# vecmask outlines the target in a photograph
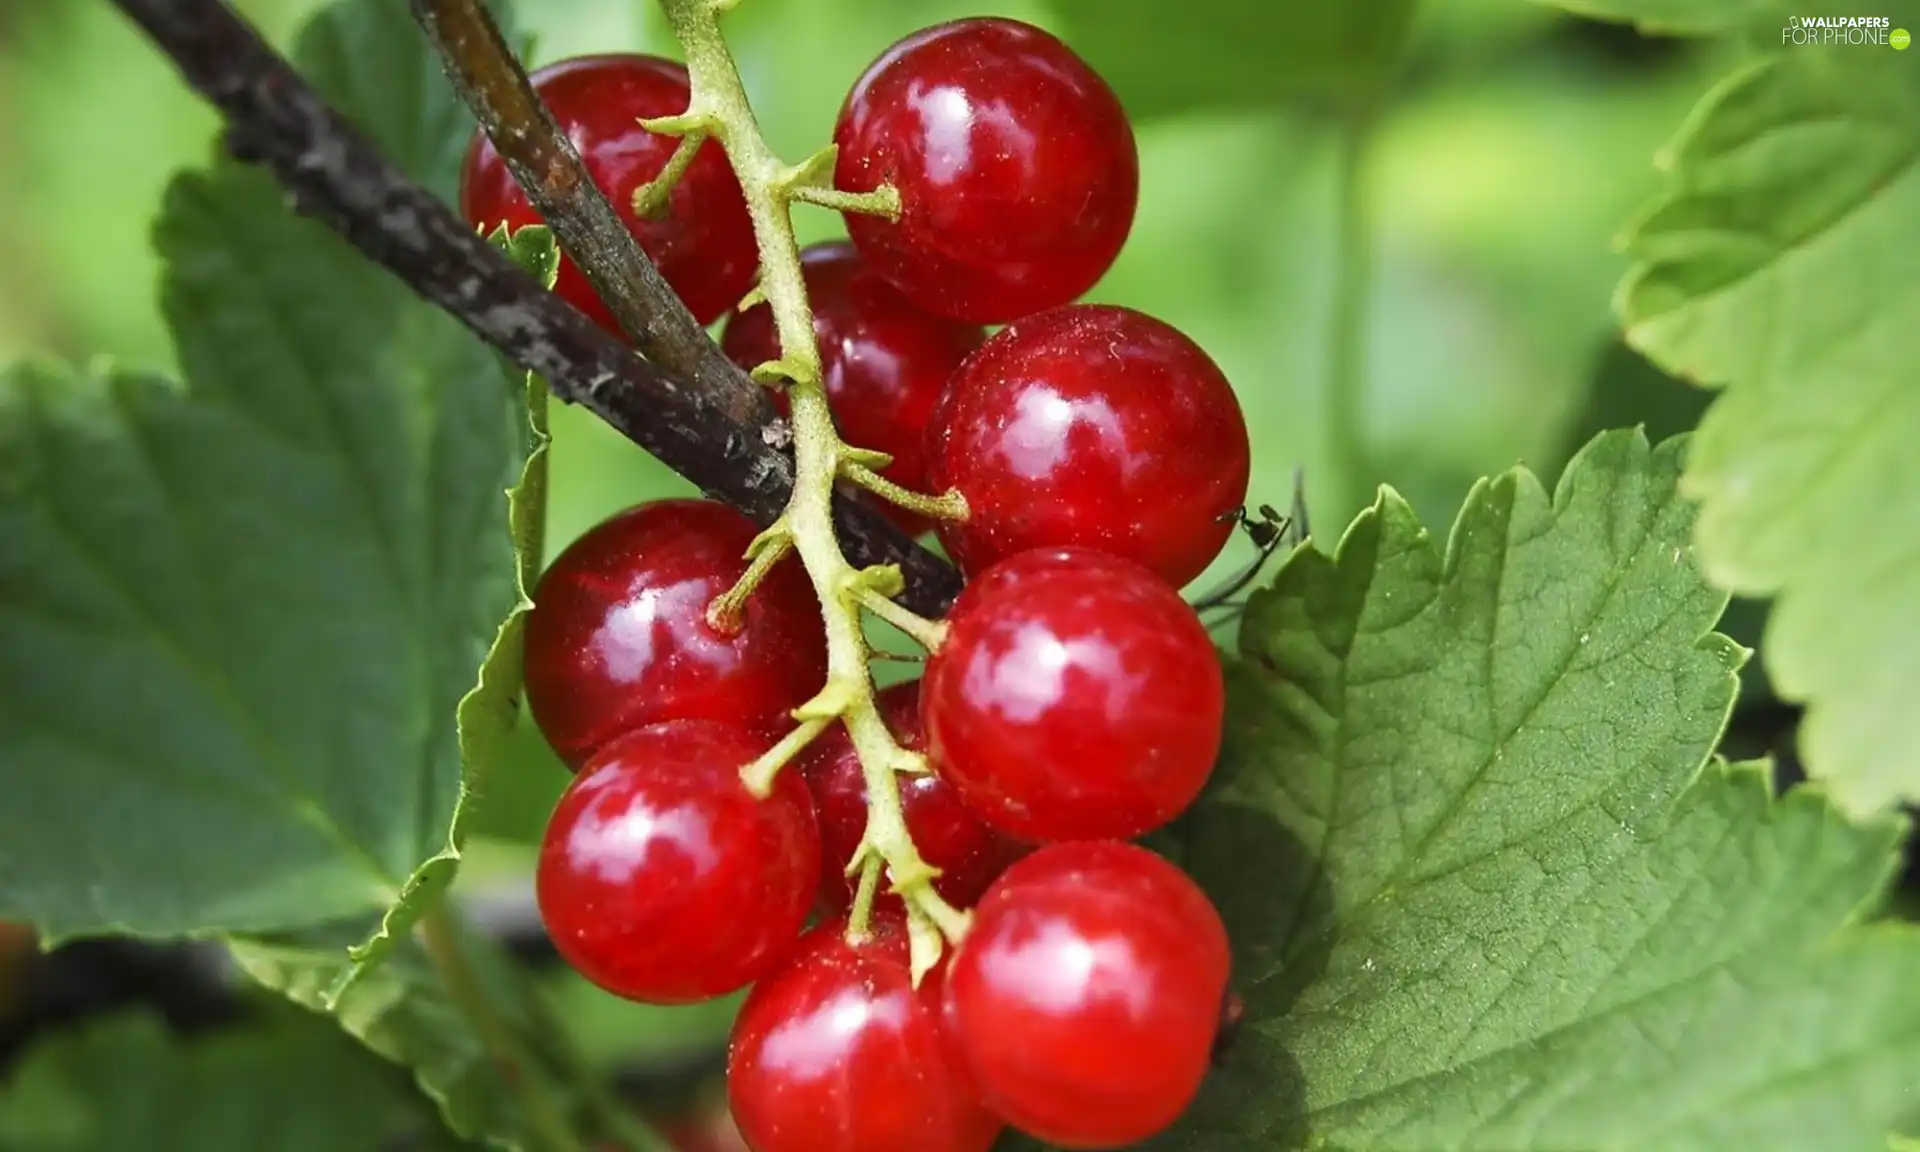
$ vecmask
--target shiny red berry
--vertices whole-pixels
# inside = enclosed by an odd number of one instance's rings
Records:
[[[610,54],[578,57],[551,64],[532,73],[533,85],[581,156],[591,176],[671,286],[702,325],[712,322],[743,298],[752,285],[758,261],[757,247],[742,192],[718,142],[707,142],[677,184],[661,219],[641,219],[632,210],[633,193],[659,175],[679,141],[644,131],[637,120],[685,113],[691,95],[687,73],[681,65],[647,55]],[[468,151],[461,181],[461,208],[468,222],[488,233],[504,222],[511,230],[543,222],[488,139],[478,133]],[[616,335],[621,329],[573,262],[563,259],[555,291]]]
[[[790,958],[752,990],[733,1026],[728,1065],[729,1097],[738,1126],[755,1152],[987,1152],[1003,1125],[983,1108],[943,1024],[938,973],[913,989],[905,933],[897,920],[884,917],[875,920],[873,935],[858,945],[845,941],[845,921],[834,921],[810,931]]]
[[[742,727],[710,721],[673,721],[633,731],[603,749],[574,780],[550,817],[538,863],[535,889],[542,918],[557,949],[581,974],[609,991],[632,1000],[666,1004],[700,1001],[735,990],[765,974],[790,950],[809,913],[818,879],[819,841],[809,796],[797,777],[785,773],[765,800],[750,795],[738,771],[768,747],[770,741]]]
[[[989,570],[969,584],[952,608],[946,640],[928,661],[921,703],[932,763],[970,809],[993,826],[1025,841],[1124,839],[1138,836],[1170,821],[1194,801],[1209,775],[1219,747],[1224,716],[1223,674],[1212,641],[1193,610],[1168,585],[1138,565],[1080,548],[1025,552]]]
[[[823,381],[837,426],[848,443],[889,454],[894,460],[881,474],[916,492],[928,488],[924,455],[928,417],[953,371],[986,338],[983,328],[923,312],[865,266],[851,244],[834,242],[811,246],[802,253],[803,275],[813,310],[815,331],[822,359]],[[721,345],[729,358],[746,370],[779,357],[780,350],[769,309],[762,304],[730,318]],[[913,536],[931,527],[925,519],[886,504],[884,511]],[[776,402],[784,408],[784,395],[776,393]]]
[[[1005,867],[1028,849],[988,827],[961,803],[953,788],[938,773],[898,777],[906,825],[923,860],[942,871],[933,886],[951,905],[971,907]],[[820,906],[833,916],[846,912],[857,882],[844,871],[863,837],[867,818],[867,793],[862,768],[844,728],[836,727],[813,745],[798,763],[814,798],[824,848]],[[919,681],[908,681],[885,690],[877,697],[882,716],[902,747],[918,750],[923,747]],[[888,913],[905,914],[898,897],[882,889],[875,906]]]
[[[748,599],[738,628],[724,633],[708,621],[709,604],[731,588],[746,566],[744,551],[758,530],[745,516],[716,502],[668,500],[637,506],[598,524],[558,556],[537,584],[525,634],[525,683],[531,713],[550,744],[570,766],[578,766],[609,740],[632,729],[663,720],[701,718],[761,726],[780,724],[787,712],[819,691],[826,677],[825,639],[819,607],[796,560],[783,561]]]
[[[966,571],[978,572],[1012,554],[1040,547],[1075,545],[1093,548],[1143,564],[1178,588],[1194,578],[1217,556],[1233,530],[1230,513],[1244,503],[1249,482],[1250,446],[1242,411],[1228,381],[1204,351],[1174,328],[1128,308],[1086,305],[1060,308],[1021,320],[996,334],[957,371],[928,424],[928,467],[933,491],[957,490],[966,498],[969,516],[939,525],[941,541]]]
[[[900,219],[849,212],[848,233],[872,266],[923,309],[978,323],[999,323],[1074,300],[1093,286],[1114,262],[1131,229],[1138,198],[1138,159],[1131,127],[1113,91],[1077,55],[1047,32],[1008,19],[976,17],[930,28],[898,42],[869,67],[851,90],[836,127],[836,187],[860,193],[891,184],[901,195]]]
[[[952,958],[944,999],[947,1022],[989,1107],[1011,1124],[1054,1145],[1078,1149],[1116,1148],[1147,1139],[1170,1125],[1189,1106],[1206,1072],[1230,965],[1228,942],[1220,917],[1204,893],[1175,866],[1137,846],[1104,842],[1057,845],[1042,849],[1008,870],[978,906],[970,932]]]

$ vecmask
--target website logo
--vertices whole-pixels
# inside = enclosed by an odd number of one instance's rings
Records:
[[[1782,45],[1817,46],[1886,46],[1902,51],[1910,45],[1911,37],[1906,29],[1893,29],[1889,17],[1855,16],[1792,16],[1782,31]]]

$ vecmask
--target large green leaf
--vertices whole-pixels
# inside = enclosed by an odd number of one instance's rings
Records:
[[[1569,457],[1596,434],[1609,429],[1640,427],[1655,441],[1694,430],[1711,402],[1710,394],[1667,375],[1616,337],[1597,358],[1587,406],[1570,434],[1565,455]],[[1742,598],[1730,602],[1716,629],[1743,646],[1758,648],[1766,618],[1766,602]],[[1740,708],[1755,706],[1774,699],[1760,660],[1751,660],[1741,667]]]
[[[342,1028],[381,1056],[410,1068],[420,1089],[436,1103],[453,1132],[511,1152],[555,1147],[554,1128],[590,1134],[625,1152],[670,1152],[668,1144],[607,1096],[598,1071],[557,1026],[549,996],[499,946],[442,911],[422,930],[395,941],[381,965],[356,968],[347,948],[368,933],[366,924],[347,923],[288,936],[230,941],[232,956],[251,978],[309,1009],[331,1013]]]
[[[59,1033],[28,1050],[0,1094],[0,1150],[12,1152],[364,1152],[400,1139],[417,1148],[438,1147],[433,1119],[399,1081],[332,1029],[286,1019],[190,1040],[173,1039],[157,1017],[138,1012],[86,1022],[78,1030]]]
[[[348,945],[365,934],[365,925],[348,924],[287,937],[233,942],[231,951],[243,970],[256,981],[315,1011],[330,1011],[346,1031],[383,1057],[410,1067],[422,1091],[437,1103],[455,1133],[508,1150],[545,1148],[529,1101],[540,1101],[575,1130],[586,1121],[584,1091],[592,1080],[552,1027],[526,976],[493,944],[443,919],[429,932],[397,942],[383,963],[349,981]],[[657,1145],[635,1141],[630,1147],[649,1152]]]
[[[1777,598],[1763,649],[1769,674],[1782,696],[1810,704],[1800,740],[1807,766],[1849,810],[1868,811],[1920,795],[1920,713],[1911,704],[1920,661],[1920,389],[1912,342],[1920,323],[1920,71],[1912,56],[1882,48],[1800,48],[1761,60],[1728,79],[1705,99],[1669,151],[1674,186],[1631,230],[1630,249],[1639,262],[1621,289],[1620,304],[1631,341],[1670,372],[1725,389],[1702,424],[1683,486],[1703,504],[1696,538],[1707,575],[1734,591]],[[1890,6],[1898,19],[1920,27],[1920,4]]]
[[[164,303],[189,383],[184,391],[150,378],[27,367],[0,379],[0,892],[0,912],[37,922],[50,938],[112,930],[157,935],[297,929],[388,906],[424,862],[445,852],[461,774],[454,710],[516,595],[512,547],[501,528],[502,492],[520,471],[527,444],[494,358],[468,334],[322,228],[295,215],[267,176],[224,161],[175,183],[156,239],[167,260]],[[298,56],[317,83],[399,163],[447,192],[469,125],[402,6],[359,0],[320,17],[302,38]]]
[[[503,773],[513,771],[519,747],[524,629],[532,592],[543,563],[549,470],[549,391],[546,382],[533,375],[509,371],[525,400],[524,461],[517,482],[506,492],[506,537],[512,552],[514,599],[480,665],[476,683],[460,700],[454,714],[462,776],[445,846],[417,869],[369,942],[354,949],[356,964],[343,970],[342,984],[331,990],[328,999],[336,998],[444,896],[456,873],[463,847],[476,825],[486,825],[485,803]],[[509,237],[503,226],[492,238],[530,274],[551,289],[557,275],[560,256],[548,228],[528,227]]]
[[[519,480],[508,493],[508,533],[514,553],[517,600],[501,626],[479,672],[478,684],[461,701],[456,715],[462,758],[469,772],[454,823],[453,839],[456,849],[480,814],[479,809],[505,764],[515,762],[527,723],[521,706],[522,642],[532,592],[544,564],[550,463],[549,397],[546,382],[529,374],[524,380],[529,452]],[[509,238],[497,233],[494,241],[505,244],[513,259],[551,288],[559,268],[559,254],[546,228],[526,228]]]
[[[1683,441],[1652,449],[1635,433],[1609,433],[1580,453],[1552,497],[1522,469],[1475,488],[1443,552],[1390,491],[1350,528],[1334,557],[1304,549],[1253,603],[1232,680],[1227,747],[1215,783],[1181,828],[1173,849],[1215,899],[1229,925],[1246,1016],[1228,1056],[1185,1121],[1148,1147],[1193,1152],[1316,1147],[1344,1152],[1697,1150],[1878,1152],[1891,1128],[1920,1123],[1913,1095],[1920,1068],[1920,929],[1854,923],[1880,899],[1902,831],[1894,822],[1851,826],[1811,788],[1772,800],[1763,766],[1705,765],[1732,703],[1741,651],[1709,630],[1725,598],[1702,581],[1688,545],[1693,512],[1676,494]]]

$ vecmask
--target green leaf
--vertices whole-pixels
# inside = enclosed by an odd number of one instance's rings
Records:
[[[453,839],[456,845],[465,838],[489,787],[485,784],[518,760],[521,724],[522,644],[526,615],[532,607],[531,593],[544,564],[551,439],[547,382],[528,373],[524,378],[528,447],[520,479],[508,493],[508,530],[514,554],[517,600],[501,626],[481,668],[477,686],[462,699],[457,711],[457,726],[467,778],[454,822]],[[551,289],[558,272],[560,254],[548,229],[529,226],[509,238],[498,232],[493,238],[520,264]]]
[[[1174,6],[1155,0],[1059,0],[1065,38],[1112,84],[1134,117],[1149,117],[1200,108],[1265,107],[1286,99],[1309,98],[1359,106],[1373,101],[1388,80],[1404,43],[1415,7],[1413,0],[1384,0],[1363,4],[1253,0],[1197,0]]]
[[[0,912],[38,923],[50,938],[113,931],[163,936],[295,929],[387,907],[423,863],[445,852],[462,774],[453,713],[500,622],[516,601],[512,551],[498,524],[502,492],[520,472],[526,440],[493,357],[467,333],[318,225],[294,215],[267,176],[226,161],[175,182],[155,239],[167,261],[163,303],[189,383],[184,390],[145,376],[26,367],[0,378],[0,772]],[[470,126],[402,6],[359,0],[318,18],[297,53],[316,83],[371,134],[386,155],[447,193]]]
[[[452,997],[423,946],[410,937],[397,942],[383,963],[348,982],[348,947],[367,933],[364,925],[348,924],[285,938],[230,941],[230,951],[242,970],[260,984],[315,1012],[332,1013],[342,1029],[381,1056],[411,1068],[421,1091],[438,1104],[450,1128],[468,1138],[488,1137],[504,1148],[529,1147],[527,1123],[519,1111],[516,1087],[507,1083],[480,1030]],[[483,942],[464,935],[453,944],[482,958],[480,984],[511,1036],[525,1041],[538,1031],[524,1015],[518,972],[483,949]],[[515,1065],[515,1077],[535,1080],[551,1092],[564,1083],[564,1069],[556,1064]]]
[[[403,1085],[334,1030],[282,1019],[186,1041],[170,1038],[163,1021],[142,1011],[86,1022],[76,1030],[58,1033],[27,1051],[0,1097],[0,1150],[7,1152],[250,1152],[335,1152],[376,1149],[395,1139],[415,1139],[437,1127]]]
[[[1675,375],[1726,388],[1701,425],[1683,487],[1703,505],[1696,538],[1709,577],[1736,592],[1777,598],[1763,647],[1771,680],[1783,697],[1809,704],[1799,743],[1808,768],[1849,811],[1868,812],[1920,795],[1920,713],[1911,704],[1920,634],[1920,483],[1920,384],[1912,344],[1920,319],[1920,70],[1907,54],[1876,48],[1803,48],[1762,60],[1735,74],[1707,96],[1669,150],[1674,186],[1635,226],[1628,240],[1637,264],[1620,289],[1620,306],[1631,342]],[[1920,27],[1920,6],[1907,2],[1893,19]]]
[[[1604,430],[1638,426],[1654,441],[1693,431],[1711,402],[1710,394],[1667,375],[1617,338],[1609,340],[1596,365],[1587,405],[1571,430],[1565,454],[1569,458],[1587,441]],[[1717,630],[1744,647],[1759,647],[1767,607],[1764,601],[1735,599],[1717,623]],[[1759,661],[1750,661],[1741,668],[1740,704],[1744,707],[1774,698]]]
[[[1652,448],[1636,433],[1608,433],[1578,455],[1552,497],[1523,469],[1483,482],[1472,492],[1443,553],[1390,490],[1349,529],[1334,558],[1304,548],[1252,604],[1231,686],[1227,747],[1211,789],[1180,827],[1174,852],[1212,895],[1228,922],[1246,1020],[1191,1114],[1150,1148],[1198,1152],[1286,1149],[1600,1152],[1613,1149],[1879,1150],[1890,1127],[1915,1121],[1911,1090],[1920,1077],[1920,929],[1855,922],[1880,899],[1903,830],[1893,821],[1853,827],[1809,788],[1773,802],[1762,766],[1705,765],[1731,706],[1741,651],[1708,631],[1725,598],[1702,581],[1689,552],[1692,511],[1676,494],[1683,441]]]
[[[515,599],[481,663],[476,683],[459,702],[454,716],[463,773],[446,846],[417,869],[372,939],[352,951],[357,964],[347,969],[330,996],[336,998],[442,898],[456,874],[463,847],[480,813],[482,798],[513,761],[523,679],[522,644],[526,617],[543,560],[549,472],[549,391],[546,382],[531,374],[511,372],[521,388],[525,404],[524,460],[518,480],[507,492],[507,537],[512,549]],[[548,228],[526,227],[509,238],[502,227],[491,239],[522,267],[551,289],[557,277],[560,255]]]
[[[449,1127],[459,1135],[505,1149],[547,1149],[553,1142],[540,1137],[541,1119],[529,1111],[529,1101],[544,1100],[575,1132],[588,1125],[594,1079],[556,1030],[538,990],[497,946],[449,920],[436,920],[433,930],[398,941],[383,963],[348,981],[347,945],[366,934],[365,925],[349,924],[288,937],[230,942],[233,956],[249,977],[312,1010],[330,1012],[347,1032],[380,1055],[410,1068],[421,1090],[438,1104]],[[666,1152],[663,1142],[630,1121],[625,1145],[639,1152]]]

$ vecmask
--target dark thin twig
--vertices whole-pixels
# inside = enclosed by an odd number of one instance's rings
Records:
[[[784,424],[744,415],[735,390],[716,391],[646,360],[540,286],[424,189],[397,171],[242,20],[218,0],[114,0],[171,58],[191,84],[224,113],[230,151],[270,169],[300,210],[327,225],[430,301],[445,309],[518,366],[547,378],[557,398],[586,407],[711,495],[768,524],[785,508],[793,478]],[[924,615],[940,615],[960,587],[957,572],[930,552],[912,545],[878,513],[842,501],[838,510],[843,542],[862,563],[900,563],[907,579],[906,604]]]
[[[724,399],[739,419],[771,420],[773,408],[764,391],[722,354],[647,257],[613,205],[589,177],[571,141],[559,129],[481,0],[411,0],[413,15],[442,59],[447,75],[555,237],[648,360]]]

